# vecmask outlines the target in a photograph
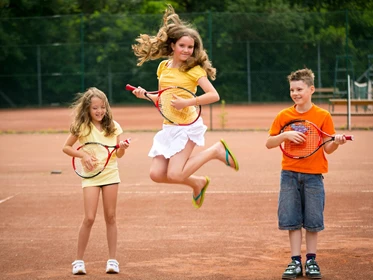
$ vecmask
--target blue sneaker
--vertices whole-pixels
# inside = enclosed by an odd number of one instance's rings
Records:
[[[292,260],[292,261],[285,270],[285,271],[282,276],[282,279],[294,279],[298,277],[303,275],[302,265],[301,262],[294,260]]]

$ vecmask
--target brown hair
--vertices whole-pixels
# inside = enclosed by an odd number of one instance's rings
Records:
[[[314,84],[314,80],[315,76],[312,70],[307,68],[303,69],[300,69],[291,73],[287,78],[290,84],[291,81],[302,81],[309,86],[313,86]]]

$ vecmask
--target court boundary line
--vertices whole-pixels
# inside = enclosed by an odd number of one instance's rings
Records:
[[[154,191],[150,190],[146,191],[147,190],[123,190],[119,189],[118,194],[141,194],[145,195],[148,194],[152,195],[159,194],[190,194],[191,191],[185,191],[155,190]],[[206,193],[213,194],[223,194],[227,195],[232,194],[230,195],[243,194],[278,194],[280,191],[268,190],[249,190],[237,191],[213,190]],[[24,194],[41,194],[39,193],[48,194],[75,194],[81,192],[81,188],[78,184],[75,192],[67,191],[49,191],[45,192],[41,191],[31,191],[21,192]],[[373,190],[366,189],[364,190],[325,190],[326,194],[331,193],[335,194],[358,193],[373,193]],[[137,184],[127,184],[123,187],[133,187],[144,186],[139,183]],[[0,203],[5,201],[14,197],[15,195],[0,201]],[[75,184],[65,184],[62,186],[75,186]],[[22,187],[22,184],[17,184],[16,187]],[[26,184],[23,186],[30,186],[30,184]],[[15,194],[18,195],[19,193]]]
[[[171,228],[169,227],[176,228],[201,228],[201,226],[187,225],[175,225],[171,226],[159,225],[146,225],[140,226],[136,225],[132,225],[133,228]],[[360,228],[373,229],[373,225],[342,225],[332,224],[328,224],[327,223],[326,228]],[[72,225],[48,225],[46,226],[41,227],[43,228],[75,228],[78,226]],[[264,226],[268,226],[269,225],[262,224],[260,225],[249,225],[246,227],[255,228],[259,228]],[[275,222],[277,223],[275,219],[268,224]],[[206,228],[210,228],[212,226],[203,226]]]
[[[4,199],[0,200],[0,204],[9,200],[18,195],[20,193],[18,193],[12,196],[10,196]]]

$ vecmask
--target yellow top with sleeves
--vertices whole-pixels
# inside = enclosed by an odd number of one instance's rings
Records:
[[[106,167],[102,173],[93,178],[86,179],[82,178],[82,187],[100,186],[112,184],[116,183],[120,183],[120,180],[116,153],[114,152],[109,161]],[[114,135],[110,137],[105,136],[105,131],[99,131],[92,123],[90,124],[91,128],[91,133],[87,136],[83,137],[79,137],[78,141],[82,144],[89,142],[97,142],[101,143],[105,145],[114,146],[117,144],[117,136],[121,134],[123,131],[120,125],[115,121],[113,121],[115,126],[116,130]],[[84,131],[80,134],[85,135],[85,131]]]
[[[334,124],[330,114],[327,110],[321,108],[313,104],[313,105],[309,111],[302,113],[297,112],[294,104],[293,106],[283,110],[278,114],[273,122],[269,131],[269,135],[273,136],[279,134],[283,126],[289,122],[298,119],[307,120],[313,123],[323,131],[331,135],[335,134]],[[321,148],[315,153],[309,157],[302,159],[293,159],[283,154],[282,159],[282,169],[296,172],[312,174],[328,173],[328,162],[325,156],[324,149]]]
[[[177,86],[182,87],[194,93],[194,95],[197,91],[198,81],[201,77],[206,77],[207,75],[206,71],[200,66],[196,66],[186,72],[182,72],[177,68],[169,68],[168,65],[171,60],[163,60],[159,65],[157,71],[157,75],[159,82],[159,89],[163,89],[172,86]],[[171,123],[164,119],[164,124],[169,124]],[[184,96],[181,97],[185,98]]]

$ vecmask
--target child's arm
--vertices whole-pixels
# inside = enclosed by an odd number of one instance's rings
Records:
[[[207,77],[202,77],[198,80],[198,84],[204,92],[205,93],[195,98],[184,99],[175,95],[174,94],[173,99],[171,102],[172,106],[179,110],[189,106],[201,105],[205,105],[209,104],[214,103],[220,100],[220,97],[218,93],[212,84],[208,79]]]
[[[84,153],[73,148],[73,146],[76,142],[78,139],[79,138],[73,135],[71,133],[66,140],[64,144],[63,149],[62,149],[64,153],[72,157],[78,157],[82,158],[83,154]]]
[[[120,140],[120,136],[118,136],[117,138],[117,142],[119,145],[121,147],[116,150],[116,156],[119,158],[123,157],[124,153],[125,155],[125,150],[129,147],[130,143],[130,141],[122,141]]]
[[[91,157],[92,156],[86,153],[85,153],[82,149],[78,150],[72,147],[76,142],[78,139],[78,137],[71,134],[70,134],[66,140],[62,150],[66,154],[72,157],[75,157],[83,159],[82,160],[83,165],[89,170],[90,170],[94,167],[94,163],[95,159]]]
[[[324,145],[324,149],[325,153],[330,154],[334,152],[334,151],[338,149],[339,145],[342,145],[346,143],[347,141],[344,135],[339,134],[335,134],[337,135],[334,135],[335,139],[334,141],[329,142]]]
[[[151,94],[147,95],[147,97],[145,96],[146,90],[140,87],[137,88],[132,91],[132,92],[137,98],[142,99],[148,100],[148,98],[152,99],[153,101],[154,103],[158,97],[159,96],[155,94]]]
[[[207,77],[202,77],[198,79],[198,84],[204,92],[205,93],[199,96],[198,97],[198,104],[201,105],[205,105],[209,104],[214,103],[220,100],[220,97],[217,91],[210,81],[209,81]],[[190,106],[197,105],[195,104],[190,104]]]
[[[271,135],[267,138],[266,145],[267,148],[270,149],[280,146],[280,144],[286,140],[299,144],[304,142],[306,140],[306,136],[302,133],[297,131],[288,131],[272,136]]]

